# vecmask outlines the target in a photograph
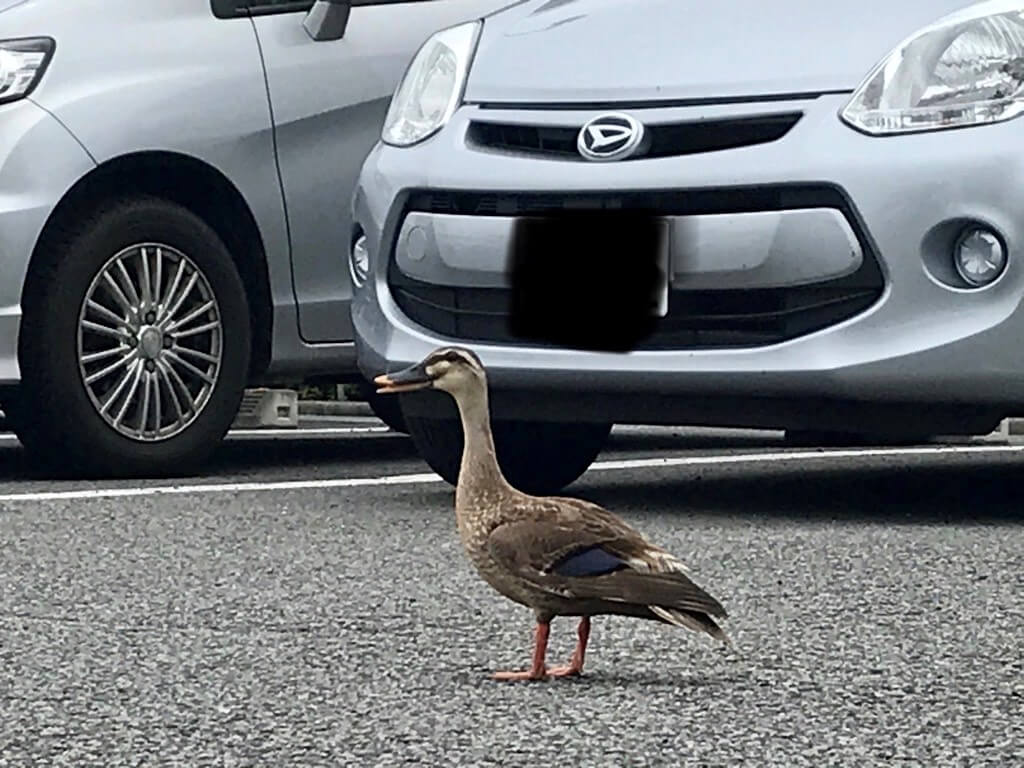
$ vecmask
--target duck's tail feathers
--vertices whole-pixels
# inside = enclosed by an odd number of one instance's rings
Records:
[[[705,633],[729,647],[733,646],[732,640],[724,630],[708,614],[660,607],[662,606],[647,606],[652,613],[661,619],[673,625],[689,629],[693,631]]]

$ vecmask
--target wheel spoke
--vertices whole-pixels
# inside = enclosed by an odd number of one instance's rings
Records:
[[[144,435],[148,432],[149,426],[149,418],[151,398],[151,387],[153,383],[153,374],[147,371],[143,375],[143,399],[140,411],[138,426],[140,433]],[[156,427],[159,428],[159,422]]]
[[[167,358],[186,370],[196,377],[208,384],[213,384],[214,380],[212,376],[201,370],[186,360],[181,357],[173,351],[169,350],[165,353]],[[170,370],[174,370],[173,365]]]
[[[131,350],[131,348],[122,344],[115,347],[82,356],[81,361],[84,365],[89,365],[93,363],[99,362],[115,355],[127,355]]]
[[[111,273],[104,271],[103,278],[114,297],[122,307],[129,317],[137,317],[136,311],[134,307],[125,295],[121,288],[110,274]]]
[[[198,273],[193,273],[189,278],[184,288],[179,294],[172,305],[165,311],[164,320],[161,325],[164,329],[172,321],[175,315],[191,292],[198,280]]]
[[[176,293],[186,267],[185,261],[182,258],[179,262],[170,286],[166,295],[160,297],[160,302],[157,313],[158,315],[157,319],[160,323],[167,315],[166,310]]]
[[[118,315],[107,307],[92,299],[88,299],[87,306],[94,312],[115,325],[119,327],[128,325],[128,321],[124,318]]]
[[[136,360],[122,375],[119,380],[117,385],[112,389],[103,402],[100,410],[101,414],[105,414],[124,390],[131,380],[136,368],[142,364]]]
[[[157,369],[166,386],[169,398],[177,415],[174,425],[179,425],[184,421],[185,415],[170,377],[166,364],[161,362],[157,364]]]
[[[215,320],[196,327],[183,330],[175,330],[170,332],[171,336],[177,339],[195,335],[220,328],[220,322]]]
[[[152,375],[152,384],[155,397],[153,402],[154,408],[154,431],[159,434],[162,424],[162,412],[161,397],[159,367]]]
[[[117,261],[118,271],[124,282],[124,287],[127,292],[126,294],[137,313],[141,304],[141,300],[133,282],[124,264],[123,258]]]
[[[136,358],[136,352],[132,350],[119,360],[96,372],[88,376],[85,380],[86,385],[90,385],[106,377],[124,366],[133,362]]]
[[[194,411],[195,404],[195,400],[191,392],[174,367],[169,364],[165,364],[167,373],[169,377],[174,383],[178,385],[180,394],[187,399],[186,406],[188,414]]]
[[[126,334],[118,329],[113,329],[88,320],[83,320],[81,323],[82,328],[93,332],[99,334],[114,338],[120,341],[124,340]]]
[[[156,247],[156,253],[155,272],[153,292],[152,296],[155,305],[159,306],[161,300],[162,280],[163,254],[161,247]]]
[[[167,326],[167,330],[173,331],[175,328],[186,325],[193,320],[208,312],[216,306],[216,302],[211,299],[191,312],[185,317],[178,321],[171,320]]]
[[[122,403],[122,404],[114,420],[114,426],[116,427],[120,425],[128,409],[133,402],[141,380],[144,368],[141,362],[134,366],[134,374],[130,388]]]
[[[151,291],[151,273],[148,254],[145,247],[140,248],[141,270],[140,280],[142,291],[142,305],[145,310],[149,310],[153,304],[153,299]],[[147,385],[147,394],[148,392],[148,383]]]
[[[217,357],[185,346],[174,346],[170,352],[179,356],[184,355],[188,355],[194,358],[210,364],[215,364],[219,361]]]

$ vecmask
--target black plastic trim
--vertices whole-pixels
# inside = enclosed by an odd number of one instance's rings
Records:
[[[624,161],[679,156],[726,150],[769,143],[779,140],[791,131],[803,116],[803,112],[783,112],[779,113],[646,124],[643,144],[639,150]],[[472,120],[467,128],[467,143],[470,147],[484,151],[510,153],[562,160],[587,161],[577,150],[577,138],[583,125],[544,125]]]
[[[231,19],[292,13],[306,13],[315,5],[315,0],[282,0],[275,2],[266,0],[251,2],[247,0],[211,0],[211,7],[215,17],[222,19]],[[436,0],[351,0],[351,7],[431,2]]]
[[[247,5],[245,0],[211,0],[211,9],[215,17],[219,19],[228,19],[245,18],[249,16]]]

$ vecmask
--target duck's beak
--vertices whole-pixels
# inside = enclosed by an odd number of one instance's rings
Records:
[[[386,374],[375,377],[374,382],[378,387],[377,394],[387,394],[414,391],[431,387],[433,382],[426,370],[424,363],[419,363],[394,373]]]

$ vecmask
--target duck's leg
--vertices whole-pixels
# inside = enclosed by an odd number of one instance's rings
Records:
[[[591,627],[590,619],[587,615],[580,619],[577,631],[578,637],[578,642],[568,665],[553,668],[547,671],[549,675],[555,677],[561,677],[576,676],[582,673],[587,645]]]
[[[534,650],[530,669],[519,671],[501,671],[494,673],[494,679],[502,681],[533,680],[542,680],[547,676],[546,669],[546,653],[550,627],[550,620],[538,620],[536,625]]]

